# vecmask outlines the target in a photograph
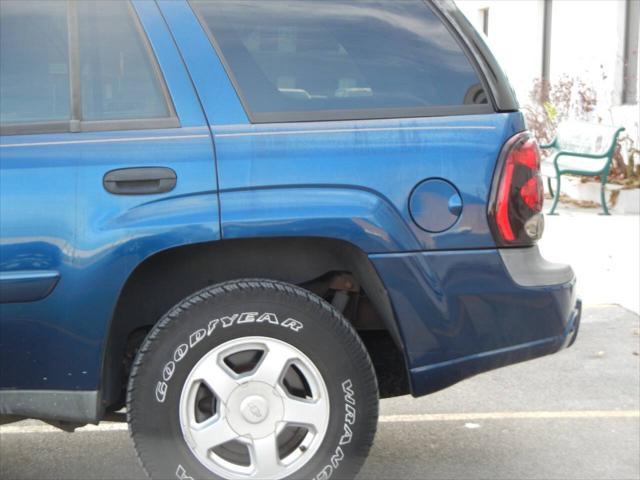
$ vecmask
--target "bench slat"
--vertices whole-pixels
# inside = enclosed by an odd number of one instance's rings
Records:
[[[579,154],[584,153],[594,155],[604,155],[609,151],[613,139],[618,129],[617,127],[595,124],[591,124],[584,122],[563,122],[558,127],[556,138],[556,147],[560,150]]]

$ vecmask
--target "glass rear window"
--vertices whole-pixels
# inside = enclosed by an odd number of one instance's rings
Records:
[[[336,1],[192,0],[191,4],[209,33],[222,57],[249,114],[259,121],[279,120],[359,118],[394,116],[419,116],[433,111],[434,107],[460,107],[487,103],[487,98],[477,74],[455,39],[432,10],[421,0]]]

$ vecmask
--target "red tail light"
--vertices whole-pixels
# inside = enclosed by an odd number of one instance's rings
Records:
[[[504,146],[500,156],[492,190],[492,197],[489,208],[489,218],[496,242],[502,246],[530,245],[541,236],[544,224],[541,213],[544,196],[542,181],[540,175],[540,156],[537,144],[527,132],[515,135]]]
[[[520,195],[527,206],[533,211],[541,212],[543,201],[543,188],[540,176],[530,178],[522,187],[520,190]]]

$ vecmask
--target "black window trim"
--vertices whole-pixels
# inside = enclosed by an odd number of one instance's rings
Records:
[[[60,121],[29,122],[21,123],[8,123],[0,124],[0,136],[11,135],[33,134],[40,133],[44,134],[55,133],[62,133],[70,131],[70,120],[64,120]]]
[[[77,21],[77,2],[73,0],[67,0],[68,6],[67,26],[68,30],[68,58],[71,118],[67,120],[59,120],[0,124],[0,136],[13,135],[68,133],[135,130],[177,128],[181,126],[170,94],[156,57],[141,21],[130,0],[126,2],[129,13],[133,19],[136,30],[143,44],[144,49],[152,65],[153,73],[161,91],[168,113],[167,117],[113,119],[103,120],[82,120],[82,113],[80,71],[79,28]]]
[[[424,0],[425,7],[430,9],[454,38],[464,55],[470,63],[487,96],[488,103],[482,104],[430,106],[424,107],[403,107],[360,109],[319,110],[275,112],[253,112],[250,108],[243,91],[221,48],[215,36],[204,20],[199,9],[192,4],[192,0],[187,0],[190,7],[220,60],[227,75],[231,82],[250,123],[254,124],[277,123],[293,123],[327,121],[345,121],[376,120],[391,118],[415,118],[483,114],[495,113],[495,103],[492,92],[482,70],[467,44],[460,38],[460,34],[453,26],[447,17],[442,14],[439,9],[434,7],[430,0]]]
[[[347,121],[391,119],[414,118],[465,115],[495,113],[490,104],[474,104],[472,105],[444,106],[416,107],[379,108],[361,109],[337,109],[273,112],[258,112],[251,115],[251,123],[291,123],[325,121]]]

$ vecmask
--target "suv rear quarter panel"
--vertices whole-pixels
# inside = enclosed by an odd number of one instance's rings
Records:
[[[504,140],[523,128],[520,114],[494,114],[396,120],[250,125],[213,125],[220,176],[222,233],[225,238],[295,235],[328,236],[350,241],[368,253],[442,249],[489,248],[495,245],[487,222],[486,207],[497,156]],[[445,178],[457,187],[462,197],[463,212],[454,226],[443,233],[430,233],[419,228],[411,219],[408,200],[413,189],[423,178]]]

